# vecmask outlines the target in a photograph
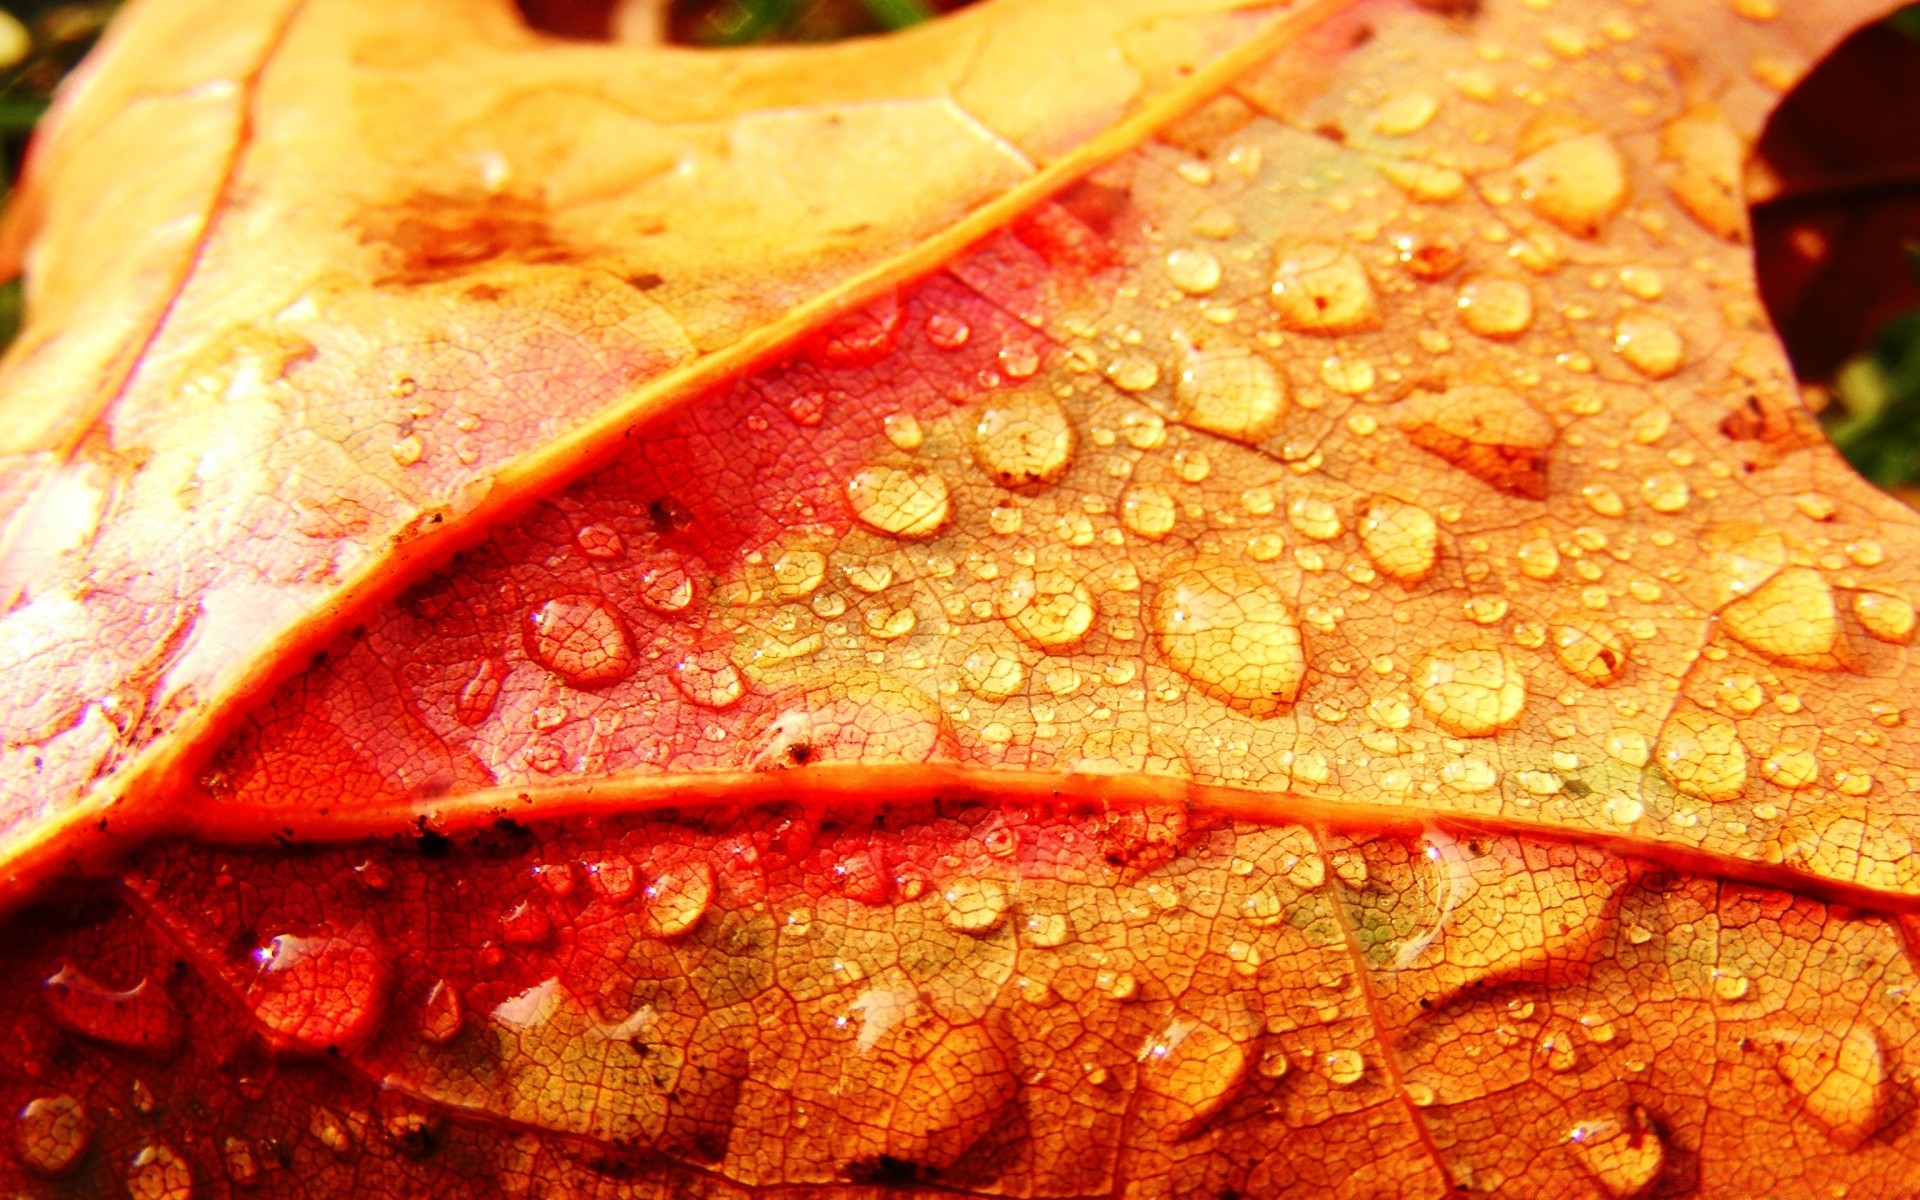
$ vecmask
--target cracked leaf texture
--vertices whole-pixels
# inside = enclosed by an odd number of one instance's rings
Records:
[[[1920,752],[1911,706],[1920,524],[1851,475],[1808,419],[1754,294],[1741,185],[1745,155],[1780,90],[1871,9],[1834,3],[1317,0],[1293,8],[1202,0],[994,0],[906,34],[837,46],[712,53],[543,41],[499,2],[136,3],[37,146],[3,245],[29,266],[34,320],[1,369],[0,851],[7,860],[0,1181],[19,1195],[734,1196],[896,1190],[1024,1197],[1907,1195],[1920,1187],[1914,1087]]]

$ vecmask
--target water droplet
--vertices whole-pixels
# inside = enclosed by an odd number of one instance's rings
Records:
[[[1217,698],[1257,716],[1268,716],[1295,699],[1305,675],[1306,662],[1297,619],[1282,595],[1249,567],[1214,561],[1194,564],[1171,574],[1162,584],[1154,601],[1152,621],[1159,647],[1174,669]]]
[[[722,710],[731,707],[739,701],[744,693],[744,683],[738,670],[725,654],[718,651],[704,651],[687,655],[672,668],[671,677],[676,688],[690,703],[709,709]]]
[[[1399,423],[1412,442],[1504,492],[1534,499],[1545,499],[1547,453],[1556,438],[1555,428],[1549,419],[1521,397],[1503,389],[1471,385],[1453,388],[1443,393],[1417,392],[1403,407]]]
[[[1819,571],[1804,567],[1784,567],[1751,593],[1725,606],[1720,612],[1720,624],[1736,641],[1761,654],[1783,662],[1810,666],[1829,665],[1839,636],[1839,618],[1832,591]]]
[[[191,1200],[193,1183],[191,1170],[185,1159],[167,1143],[153,1143],[140,1148],[131,1161],[124,1181],[132,1200]]]
[[[315,1105],[310,1113],[309,1132],[337,1158],[344,1160],[352,1158],[356,1148],[356,1140],[353,1133],[338,1114],[325,1105]]]
[[[393,442],[389,451],[396,464],[402,467],[409,467],[421,461],[425,453],[424,443],[417,434],[409,434]]]
[[[111,989],[70,966],[65,966],[46,980],[42,995],[54,1023],[70,1032],[125,1048],[162,1056],[172,1049],[185,1029],[165,987],[146,978],[125,991]]]
[[[352,937],[325,935],[307,937],[284,934],[270,939],[252,954],[258,970],[246,988],[247,1001],[272,1042],[283,1048],[314,1052],[357,1046],[372,1034],[385,1010],[390,970],[388,958],[373,942],[370,933],[357,929]]]
[[[942,893],[945,909],[944,921],[949,928],[975,936],[982,936],[999,927],[1006,915],[1010,899],[1007,886],[999,881],[968,876],[954,879]]]
[[[1333,243],[1305,242],[1281,246],[1277,251],[1270,295],[1282,326],[1299,332],[1341,334],[1377,328],[1381,322],[1374,286],[1364,267],[1354,256]]]
[[[1658,756],[1662,770],[1677,791],[1701,799],[1720,801],[1735,799],[1743,793],[1747,776],[1747,756],[1734,723],[1721,715],[1691,709],[1673,717],[1661,734]]]
[[[630,861],[623,855],[613,854],[584,865],[588,886],[599,896],[613,903],[623,902],[631,897],[637,889],[637,875]]]
[[[1143,392],[1155,386],[1160,381],[1160,366],[1153,360],[1137,354],[1125,354],[1109,362],[1105,370],[1106,377],[1116,388],[1129,393]]]
[[[616,530],[605,524],[593,523],[582,526],[575,534],[575,545],[584,556],[598,560],[612,560],[622,557],[625,551],[624,542]]]
[[[773,594],[775,599],[783,601],[802,599],[814,593],[824,581],[826,572],[826,556],[818,551],[804,550],[785,550],[776,557],[770,568],[774,583]]]
[[[1564,669],[1586,684],[1605,687],[1619,679],[1628,664],[1628,650],[1625,642],[1612,627],[1597,617],[1577,612],[1563,613],[1550,630],[1556,659]]]
[[[1412,682],[1417,702],[1445,730],[1460,736],[1487,736],[1516,723],[1526,700],[1524,675],[1519,664],[1506,649],[1474,643],[1450,643],[1429,654],[1416,669]]]
[[[876,465],[863,468],[848,481],[847,494],[854,516],[870,528],[899,538],[918,539],[930,537],[945,525],[950,515],[948,487],[938,475],[920,469]]]
[[[1380,572],[1405,584],[1417,583],[1429,577],[1438,562],[1438,526],[1431,513],[1419,506],[1380,496],[1370,502],[1359,524],[1359,534],[1362,546],[1372,563]]]
[[[1665,182],[1670,194],[1703,228],[1729,242],[1742,243],[1748,240],[1747,206],[1743,177],[1748,155],[1747,144],[1713,106],[1705,104],[1670,123],[1662,132],[1661,157],[1666,165]],[[1770,4],[1775,0],[1739,0],[1743,3]]]
[[[1074,433],[1062,408],[1049,393],[1033,389],[1025,389],[997,396],[982,408],[973,428],[972,453],[981,470],[1004,488],[1030,488],[1053,483],[1065,472],[1074,454]]]
[[[251,1144],[245,1139],[235,1136],[226,1136],[222,1142],[222,1152],[229,1176],[237,1186],[247,1187],[257,1182],[261,1173],[260,1164]]]
[[[1403,1085],[1403,1092],[1409,1102],[1417,1108],[1429,1108],[1437,1102],[1437,1095],[1432,1087],[1422,1082],[1410,1080]]]
[[[1332,540],[1339,537],[1343,531],[1343,525],[1339,514],[1333,503],[1323,498],[1310,496],[1300,496],[1291,501],[1288,507],[1288,519],[1291,526],[1305,537],[1323,541]]]
[[[1165,272],[1170,282],[1181,291],[1191,295],[1204,295],[1213,291],[1219,284],[1222,272],[1218,259],[1206,249],[1176,248],[1168,253],[1165,260]]]
[[[1091,627],[1096,613],[1092,596],[1084,583],[1064,571],[1044,570],[1037,573],[1023,570],[1012,577],[1000,592],[999,613],[1010,629],[1029,645],[1048,652],[1064,651],[1078,645]]]
[[[457,988],[445,979],[435,980],[428,991],[420,1011],[420,1029],[423,1036],[434,1044],[443,1045],[453,1040],[460,1032],[464,1023],[464,1006]]]
[[[1033,913],[1027,915],[1023,924],[1023,938],[1030,945],[1042,948],[1056,948],[1066,944],[1071,934],[1071,927],[1065,915],[1057,913]]]
[[[925,325],[930,343],[943,350],[955,350],[965,345],[971,334],[971,329],[965,321],[951,314],[936,313],[928,317]]]
[[[1826,1128],[1835,1145],[1852,1151],[1886,1124],[1893,1114],[1893,1083],[1888,1059],[1877,1032],[1864,1022],[1854,1021],[1838,1035],[1818,1027],[1769,1031],[1758,1039],[1779,1045],[1778,1072],[1802,1099],[1806,1113]]]
[[[1343,355],[1328,355],[1321,361],[1320,372],[1321,381],[1331,390],[1341,395],[1358,396],[1370,390],[1376,381],[1376,372],[1371,362],[1363,358]]]
[[[1676,373],[1685,361],[1685,346],[1678,331],[1666,318],[1644,313],[1623,316],[1615,325],[1613,345],[1616,352],[1634,368],[1650,378],[1663,379]]]
[[[631,675],[637,661],[627,623],[605,599],[589,595],[568,595],[551,599],[530,613],[523,628],[523,643],[530,658],[575,688],[587,689],[614,683]]]
[[[1366,1069],[1364,1058],[1358,1050],[1342,1048],[1328,1052],[1322,1059],[1322,1066],[1329,1081],[1339,1087],[1352,1087],[1363,1079]]]
[[[643,890],[642,927],[649,936],[669,940],[682,937],[698,925],[707,912],[713,898],[716,880],[712,866],[705,862],[695,861],[676,864],[659,871]]]
[[[507,666],[503,661],[489,658],[477,663],[468,679],[463,685],[455,701],[454,715],[460,723],[470,726],[478,725],[492,713],[507,672]]]
[[[1126,528],[1139,536],[1156,541],[1171,531],[1177,519],[1177,508],[1173,497],[1158,485],[1150,484],[1128,489],[1121,497],[1121,519]]]
[[[14,1150],[20,1162],[30,1170],[43,1176],[54,1177],[64,1174],[75,1166],[87,1149],[91,1138],[91,1123],[81,1102],[69,1094],[32,1099],[20,1111],[14,1134]]]
[[[1855,594],[1853,600],[1853,611],[1867,632],[1877,640],[1898,644],[1907,644],[1912,638],[1916,620],[1914,606],[1902,597],[1880,592],[1862,591]]]
[[[1187,1017],[1176,1017],[1167,1028],[1147,1040],[1140,1052],[1140,1086],[1166,1105],[1165,1135],[1170,1141],[1190,1137],[1225,1107],[1243,1083],[1251,1064],[1248,1046],[1210,1025]]]
[[[1609,1116],[1579,1122],[1569,1132],[1566,1140],[1584,1167],[1614,1200],[1636,1200],[1647,1193],[1664,1169],[1666,1150],[1663,1142],[1644,1111],[1635,1107],[1625,1119]]]
[[[1689,485],[1677,473],[1663,472],[1648,476],[1641,484],[1641,495],[1649,507],[1657,512],[1669,514],[1685,510],[1691,495]]]
[[[1818,781],[1818,762],[1812,751],[1802,745],[1786,744],[1775,748],[1762,762],[1761,771],[1763,778],[1784,789],[1791,791],[1803,789]]]
[[[1605,220],[1625,207],[1628,196],[1627,167],[1619,151],[1603,133],[1594,132],[1557,141],[1535,152],[1514,168],[1524,199],[1537,213],[1578,237],[1596,238]]]
[[[1462,323],[1475,334],[1497,340],[1517,337],[1530,327],[1534,318],[1534,307],[1530,291],[1524,283],[1514,279],[1486,278],[1470,280],[1461,287],[1456,300],[1456,306]]]
[[[961,680],[976,696],[993,701],[1003,700],[1025,689],[1028,674],[1026,666],[1010,647],[989,644],[976,647],[962,660],[959,671]]]
[[[1123,1003],[1135,999],[1139,994],[1139,984],[1137,978],[1130,972],[1118,972],[1110,970],[1104,970],[1097,973],[1095,980],[1095,987],[1110,998]]]
[[[1176,387],[1180,421],[1189,426],[1249,444],[1264,440],[1278,428],[1286,410],[1287,397],[1283,380],[1268,361],[1242,346],[1217,346],[1199,350],[1188,345],[1183,352],[1182,367]]]
[[[1372,125],[1375,132],[1391,137],[1407,136],[1424,128],[1438,112],[1439,100],[1429,93],[1421,91],[1410,91],[1394,95],[1381,104],[1372,117]]]
[[[1553,578],[1559,570],[1560,560],[1558,552],[1551,540],[1543,537],[1526,540],[1516,549],[1515,556],[1520,572],[1528,578],[1544,580]]]
[[[1542,1037],[1537,1048],[1540,1059],[1552,1072],[1565,1073],[1578,1065],[1578,1054],[1570,1038],[1563,1032],[1554,1030]]]

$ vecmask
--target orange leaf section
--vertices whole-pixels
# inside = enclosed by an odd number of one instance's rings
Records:
[[[1232,819],[1202,810],[1008,807],[957,792],[938,802],[824,812],[794,805],[491,830],[460,841],[391,839],[305,852],[155,844],[86,899],[55,898],[10,925],[0,1099],[20,1116],[0,1179],[31,1194],[134,1195],[745,1195],[793,1185],[916,1184],[999,1195],[1488,1196],[1755,1195],[1778,1189],[1880,1189],[1915,1176],[1903,1060],[1915,1049],[1914,971],[1889,918],[1527,836],[1364,831]]]
[[[37,838],[31,822],[85,820],[75,803],[107,806],[214,721],[213,709],[280,673],[311,622],[384,590],[429,552],[419,538],[483,522],[694,383],[735,372],[895,273],[926,268],[993,224],[1193,103],[1217,68],[1301,18],[1229,3],[1025,3],[860,43],[737,54],[552,42],[526,30],[509,0],[390,4],[372,0],[177,0],[133,6],[41,139],[7,233],[13,258],[29,238],[31,324],[9,354],[1,384],[0,671],[18,683],[0,710],[0,820],[10,861]],[[1061,60],[1048,46],[1088,50]]]

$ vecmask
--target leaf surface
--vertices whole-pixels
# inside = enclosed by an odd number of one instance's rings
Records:
[[[1739,171],[1777,89],[1867,11],[1734,5],[1210,8],[990,4],[904,37],[830,49],[707,55],[538,43],[491,9],[388,11],[339,1],[275,14],[201,52],[216,73],[167,90],[140,73],[156,47],[215,28],[187,6],[141,9],[40,153],[39,330],[13,358],[9,653],[30,682],[10,703],[17,956],[6,983],[22,1170],[159,1196],[176,1186],[535,1195],[895,1184],[999,1194],[1714,1195],[1912,1187],[1911,981],[1914,517],[1854,478],[1812,426],[1754,296]],[[133,94],[207,104],[238,134],[199,192],[170,180],[193,234],[114,259],[99,294],[79,288],[95,245],[61,196],[125,203],[86,184]]]

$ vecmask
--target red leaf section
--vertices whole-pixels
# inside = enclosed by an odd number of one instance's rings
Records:
[[[829,760],[949,761],[968,756],[928,697],[878,671],[770,691],[752,685],[753,659],[773,665],[784,648],[771,642],[741,657],[738,614],[769,603],[806,599],[854,523],[846,495],[847,476],[906,422],[927,421],[1033,376],[1060,348],[1032,326],[1060,290],[1082,278],[1008,235],[902,298],[889,297],[824,329],[793,362],[696,401],[634,443],[616,464],[546,502],[371,619],[253,719],[208,778],[215,792],[249,805],[317,811],[430,797],[461,789],[639,770],[757,767]],[[1080,264],[1091,228],[1064,206],[1054,227],[1078,231],[1048,251]],[[815,608],[821,619],[863,620],[863,615]]]

